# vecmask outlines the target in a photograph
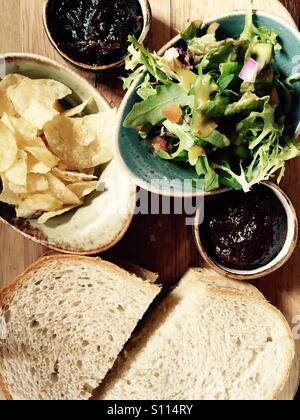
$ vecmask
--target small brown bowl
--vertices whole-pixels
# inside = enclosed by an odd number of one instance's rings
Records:
[[[95,66],[80,62],[75,60],[62,51],[53,37],[50,30],[49,21],[49,7],[51,0],[46,0],[44,4],[43,11],[43,21],[45,30],[50,42],[57,51],[65,60],[69,62],[75,66],[87,71],[99,72],[109,70],[120,67],[124,64],[128,54],[123,57],[119,60],[115,62],[108,64],[99,66]],[[150,4],[148,0],[138,0],[140,4],[142,10],[144,23],[143,27],[142,32],[138,40],[141,43],[145,43],[148,37],[152,22],[152,14]]]
[[[271,189],[279,199],[283,205],[286,211],[288,223],[288,228],[286,241],[280,253],[269,263],[265,266],[257,269],[249,270],[242,270],[232,269],[224,266],[215,261],[208,253],[202,241],[201,234],[201,220],[203,213],[203,208],[198,209],[194,226],[194,236],[197,247],[201,255],[207,264],[216,272],[228,278],[237,280],[248,281],[261,278],[271,274],[281,268],[292,256],[296,248],[298,241],[298,234],[299,225],[295,209],[290,199],[282,189],[276,184],[272,182],[264,182],[263,184]]]

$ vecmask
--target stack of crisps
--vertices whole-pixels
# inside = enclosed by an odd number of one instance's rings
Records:
[[[71,90],[60,82],[48,79],[34,80],[18,74],[12,74],[5,77],[0,83],[0,175],[2,183],[2,191],[0,195],[0,201],[15,207],[17,218],[38,218],[38,223],[46,223],[49,219],[67,212],[83,204],[84,197],[96,190],[98,182],[94,174],[96,166],[109,162],[113,158],[112,147],[112,140],[114,133],[116,110],[111,110],[81,117],[74,117],[81,114],[89,103],[89,99],[75,108],[65,110],[59,101],[72,94]]]

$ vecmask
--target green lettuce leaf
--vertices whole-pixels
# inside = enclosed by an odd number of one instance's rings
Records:
[[[225,135],[221,133],[217,130],[213,130],[209,135],[205,137],[201,137],[201,140],[218,148],[225,148],[229,146],[230,145],[230,141]]]
[[[228,166],[224,164],[214,164],[213,167],[215,170],[219,170],[231,177],[229,178],[239,183],[244,192],[249,192],[253,186],[264,181],[267,181],[277,174],[277,182],[280,182],[285,172],[285,162],[300,156],[300,146],[293,140],[286,141],[285,146],[280,146],[278,141],[275,142],[271,135],[268,140],[263,144],[259,148],[253,157],[251,164],[244,167],[241,161],[240,168],[240,173],[236,173]],[[223,175],[219,178],[223,180]]]
[[[239,40],[229,39],[207,43],[207,37],[203,43],[203,38],[195,38],[188,42],[188,49],[193,55],[196,63],[200,63],[204,58],[205,62],[205,66],[204,66],[206,70],[218,69],[222,63],[230,62],[234,62],[238,61],[239,56],[245,54],[248,47],[247,41],[243,40]],[[243,54],[240,52],[243,51]]]
[[[237,79],[242,67],[242,65],[237,62],[229,62],[227,63],[221,63],[220,66],[220,70],[221,74],[217,82],[218,85],[222,91],[226,90],[231,84],[235,79]]]
[[[268,96],[260,98],[255,94],[251,92],[246,92],[239,101],[229,104],[224,114],[226,116],[232,116],[236,114],[245,114],[249,115],[252,111],[261,111],[264,109],[264,105],[270,100],[270,97]]]
[[[196,165],[196,171],[199,177],[203,178],[204,180],[204,188],[205,192],[210,192],[215,190],[219,188],[220,184],[219,183],[219,176],[211,167],[208,160],[207,156],[200,156]]]
[[[129,54],[125,61],[125,69],[129,71],[133,71],[139,66],[142,64],[141,53],[141,52],[138,47],[136,49],[134,44],[130,44],[128,48],[128,52]]]
[[[164,159],[170,160],[178,158],[184,151],[189,151],[195,145],[197,140],[195,136],[193,136],[189,129],[188,125],[182,124],[184,125],[175,124],[167,120],[163,124],[164,126],[170,134],[176,137],[179,141],[178,147],[176,151],[172,154],[168,154],[164,153]]]
[[[240,122],[237,127],[237,130],[239,133],[240,138],[244,138],[245,134],[251,129],[261,129],[260,134],[250,142],[249,147],[250,150],[253,150],[271,136],[274,141],[278,141],[280,137],[281,133],[280,127],[275,123],[275,109],[269,103],[265,103],[264,110],[261,112],[252,112],[249,117]]]
[[[271,29],[264,27],[259,27],[261,28],[256,27],[253,21],[253,14],[252,10],[249,10],[246,15],[244,31],[242,33],[240,37],[241,39],[246,40],[250,42],[264,43],[269,43],[273,45],[275,51],[279,51],[283,48],[278,41],[278,34]]]
[[[221,171],[219,174],[219,179],[221,184],[227,187],[237,191],[241,190],[242,188],[241,184],[237,181],[237,179],[228,173],[224,171]],[[224,167],[230,169],[230,165],[228,161],[223,161],[221,162]]]
[[[186,41],[188,41],[196,37],[198,33],[199,30],[203,28],[204,25],[202,21],[200,19],[199,21],[195,21],[190,24],[185,30],[181,32],[181,37]]]
[[[296,158],[300,156],[300,146],[295,140],[289,139],[290,140],[285,140],[285,144],[282,148],[279,154],[279,158],[285,161],[288,161],[292,159]]]
[[[230,102],[230,96],[224,91],[225,92],[221,92],[217,93],[214,99],[210,100],[200,107],[199,110],[205,114],[206,119],[211,120],[219,120],[223,118],[221,117],[224,117],[225,112]]]
[[[151,83],[150,79],[151,79],[149,74],[146,74],[145,78],[143,82],[140,86],[137,91],[137,94],[144,100],[148,99],[151,95],[152,96],[156,94],[156,87]]]
[[[135,128],[148,123],[152,124],[154,126],[165,119],[161,111],[168,105],[177,104],[182,107],[192,106],[194,102],[194,97],[187,94],[180,84],[172,84],[167,86],[157,86],[155,95],[152,95],[142,102],[135,104],[132,110],[125,119],[124,124],[124,128]]]
[[[144,45],[138,42],[134,36],[129,36],[129,42],[131,42],[131,46],[133,49],[131,50],[132,58],[131,57],[132,62],[131,67],[139,64],[143,65],[146,70],[154,77],[156,81],[167,85],[171,83],[171,77],[178,81],[175,73],[170,71],[170,70],[163,61],[161,57],[154,53],[150,53]],[[129,65],[127,63],[127,68]],[[133,54],[134,49],[135,53]]]
[[[143,72],[143,68],[141,67],[140,67],[126,77],[120,77],[120,81],[121,79],[123,82],[123,88],[124,90],[128,90],[135,81],[140,77]]]

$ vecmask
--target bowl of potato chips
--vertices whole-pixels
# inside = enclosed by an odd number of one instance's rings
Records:
[[[68,253],[89,254],[99,253],[110,248],[122,238],[131,223],[136,199],[136,187],[113,158],[113,141],[115,130],[116,110],[111,108],[105,100],[89,82],[65,67],[47,58],[31,54],[0,54],[0,218],[22,234],[37,242],[56,250]]]

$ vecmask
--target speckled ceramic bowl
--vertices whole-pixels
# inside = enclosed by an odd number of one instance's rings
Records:
[[[75,60],[63,52],[55,40],[49,26],[49,9],[51,0],[46,0],[44,4],[43,13],[43,21],[45,30],[49,40],[53,46],[62,57],[66,60],[72,64],[85,70],[98,72],[101,71],[105,71],[120,67],[125,63],[126,55],[119,60],[115,62],[106,65],[96,66],[89,65]],[[139,38],[139,42],[143,43],[147,40],[151,26],[152,20],[152,14],[150,5],[148,0],[138,0],[142,11],[143,17],[143,28],[141,34]]]
[[[131,222],[136,198],[136,189],[134,184],[115,160],[104,167],[99,167],[96,172],[101,174],[101,179],[105,185],[105,191],[94,193],[87,198],[82,206],[64,215],[56,217],[44,225],[40,225],[34,220],[16,219],[14,208],[0,203],[0,216],[2,220],[23,235],[32,240],[57,251],[75,254],[97,254],[110,248],[120,240],[127,230]],[[33,78],[51,78],[65,84],[73,91],[73,95],[67,98],[71,105],[75,106],[90,97],[94,98],[86,109],[86,114],[95,113],[109,109],[109,105],[101,96],[87,81],[63,66],[47,58],[31,54],[14,54],[0,55],[1,71],[6,74],[17,73]]]
[[[127,94],[119,110],[117,143],[117,156],[127,170],[134,178],[136,183],[140,186],[155,193],[176,196],[195,196],[203,195],[202,190],[195,190],[192,180],[196,176],[193,168],[185,168],[173,162],[165,161],[150,151],[149,145],[139,139],[138,133],[134,130],[122,127],[124,120],[135,104],[141,100],[136,93],[137,87],[143,82],[144,75],[136,81]],[[296,28],[285,21],[272,15],[258,12],[254,19],[259,26],[266,26],[272,28],[278,32],[283,46],[283,51],[276,56],[276,65],[283,74],[288,76],[299,70],[297,66],[300,48],[300,35]],[[220,39],[230,37],[238,37],[244,28],[245,12],[238,11],[215,19],[207,24],[217,21],[222,25],[218,32]],[[297,91],[298,100],[295,100],[291,121],[296,130],[300,120],[300,83],[296,83],[295,87]],[[184,41],[178,35],[160,50],[161,55],[169,48],[181,46]],[[219,190],[214,193],[221,193],[225,190]],[[172,183],[172,189],[167,188]]]

